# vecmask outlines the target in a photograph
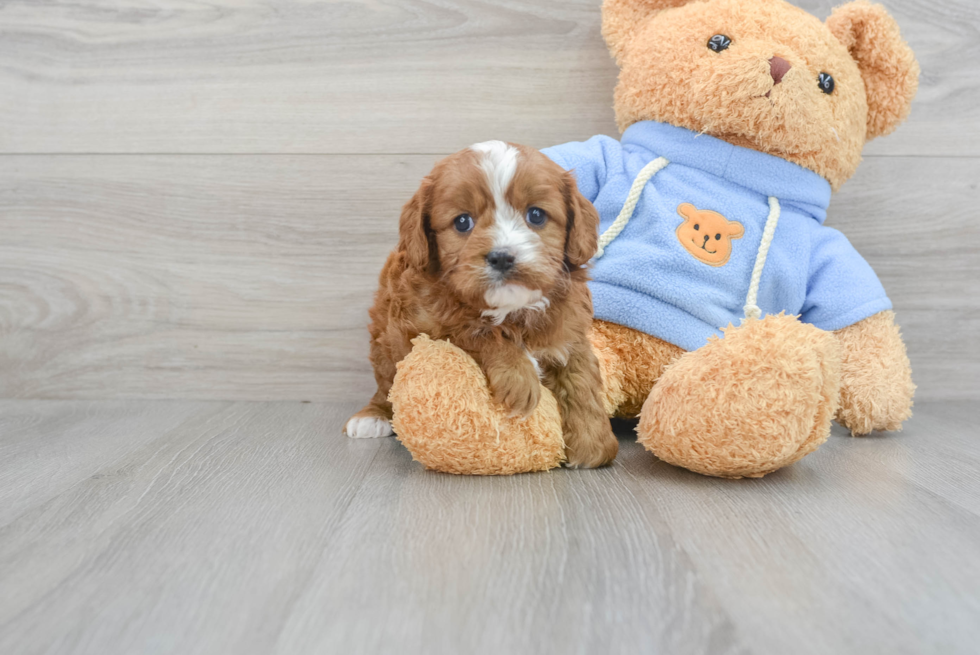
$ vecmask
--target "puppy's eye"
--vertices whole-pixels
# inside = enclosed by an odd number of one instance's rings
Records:
[[[835,82],[833,78],[830,74],[821,72],[818,77],[818,85],[822,92],[826,94],[832,94],[835,88]]]
[[[537,207],[530,207],[526,213],[526,218],[527,222],[536,227],[540,227],[544,225],[547,220],[547,214],[541,209]]]
[[[699,224],[694,224],[694,226],[693,226],[696,231],[699,231],[700,227],[699,228]]]
[[[727,36],[718,34],[711,37],[707,45],[708,48],[715,52],[720,52],[727,49],[731,44],[732,40]]]
[[[719,233],[715,235],[716,240],[720,240],[722,235]]]
[[[454,218],[453,225],[456,230],[461,233],[467,233],[473,229],[474,225],[474,219],[468,214],[463,214]]]

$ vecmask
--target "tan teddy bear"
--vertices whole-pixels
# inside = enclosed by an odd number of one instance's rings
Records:
[[[602,368],[606,408],[612,416],[639,417],[638,440],[661,459],[700,473],[726,477],[758,477],[802,458],[826,440],[833,417],[857,434],[898,429],[910,413],[913,390],[909,363],[888,299],[870,267],[839,232],[823,225],[831,194],[856,171],[865,141],[891,132],[906,116],[917,87],[918,67],[896,24],[882,7],[860,0],[838,7],[825,23],[782,0],[605,0],[602,32],[621,69],[614,103],[622,140],[600,137],[543,151],[558,163],[574,171],[581,191],[594,203],[602,219],[591,287],[595,310],[592,340]],[[398,437],[428,467],[447,471],[509,473],[555,466],[562,439],[544,406],[527,422],[509,423],[504,438],[493,402],[460,404],[453,397],[481,395],[482,379],[455,375],[439,363],[449,345],[423,340],[401,365],[391,394]],[[479,456],[480,466],[460,465],[458,453],[442,445],[462,443]]]

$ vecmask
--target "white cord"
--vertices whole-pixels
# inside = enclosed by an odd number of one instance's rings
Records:
[[[669,164],[668,160],[663,157],[659,157],[646,165],[638,174],[634,180],[622,209],[612,225],[601,235],[598,241],[598,249],[593,259],[597,259],[603,256],[604,250],[625,228],[632,216],[640,196],[647,182],[657,173]]]
[[[632,216],[646,183],[656,174],[670,163],[665,157],[659,157],[643,167],[634,180],[622,209],[613,223],[599,238],[597,251],[593,259],[602,257],[605,249],[625,228]],[[764,229],[750,281],[749,289],[743,309],[746,319],[759,319],[762,313],[757,303],[758,292],[762,273],[781,213],[781,208],[777,198],[768,197],[770,211]]]
[[[761,317],[761,310],[757,304],[757,298],[762,273],[780,215],[780,206],[777,198],[769,196],[769,203],[770,211],[767,219],[754,266],[745,305],[743,309],[746,319],[757,319]]]

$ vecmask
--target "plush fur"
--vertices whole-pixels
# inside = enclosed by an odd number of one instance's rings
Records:
[[[638,120],[656,120],[678,125],[787,159],[823,175],[835,190],[855,172],[865,141],[891,132],[908,114],[918,83],[919,65],[884,7],[860,0],[837,7],[826,23],[781,0],[605,0],[602,31],[622,70],[616,93],[617,120],[622,130]],[[713,344],[680,358],[677,368],[653,387],[647,370],[661,370],[660,349],[643,338],[644,348],[626,349],[639,340],[625,328],[618,330],[619,344],[592,335],[606,379],[634,392],[620,395],[615,413],[628,414],[645,398],[640,441],[668,461],[711,475],[759,475],[789,463],[820,445],[829,430],[824,412],[803,412],[770,431],[772,414],[745,414],[745,403],[721,389],[691,389],[678,379],[686,361],[706,362],[716,350],[737,358],[741,350]],[[910,415],[914,389],[909,362],[892,312],[884,312],[837,332],[842,357],[839,367],[840,406],[829,413],[858,435],[877,430],[897,430]],[[776,347],[768,354],[740,335],[745,326],[728,330],[724,341],[740,344],[757,357],[763,357],[773,376],[785,365],[796,365],[796,350],[787,361]],[[737,45],[720,54],[702,46],[706,34],[725,34]],[[836,83],[833,94],[824,94],[815,82],[819,72],[831,73]],[[728,449],[723,449],[709,425],[728,425]],[[791,64],[776,83],[770,69],[775,56]],[[809,396],[806,386],[783,385],[787,397]],[[812,417],[810,430],[793,423],[800,416]],[[704,411],[703,398],[728,398]],[[769,450],[759,449],[752,435],[765,437]],[[755,428],[749,429],[746,416],[756,416]],[[619,350],[628,354],[610,359],[607,354]],[[739,442],[746,448],[741,454],[730,446]],[[677,388],[690,391],[687,402]],[[749,453],[760,459],[741,461]],[[690,102],[700,96],[710,102]],[[676,422],[667,428],[665,416]],[[823,436],[809,436],[812,429]]]
[[[836,332],[842,346],[841,389],[840,407],[836,419],[856,436],[866,435],[875,430],[884,431],[900,430],[903,422],[911,416],[912,400],[915,389],[911,376],[911,368],[893,312],[887,311]]]
[[[837,410],[841,365],[840,346],[834,335],[798,321],[795,317],[780,315],[749,320],[738,328],[728,327],[723,338],[713,338],[706,346],[683,355],[664,372],[645,401],[637,431],[640,442],[663,461],[707,475],[732,478],[758,477],[794,462],[813,451],[827,439],[832,418]]]
[[[494,405],[485,375],[472,357],[446,341],[434,341],[423,335],[414,339],[412,352],[397,365],[391,393],[394,404],[394,427],[399,438],[417,460],[430,469],[457,474],[486,475],[505,475],[546,470],[559,466],[564,459],[562,424],[557,401],[548,389],[540,386],[540,401],[529,417],[513,417],[492,409]],[[433,371],[439,371],[438,377],[431,376]]]
[[[598,217],[592,205],[579,194],[573,176],[535,150],[497,141],[477,145],[439,162],[404,208],[400,222],[400,243],[385,263],[371,315],[371,357],[378,388],[372,400],[347,423],[348,436],[381,436],[379,425],[392,419],[391,391],[397,365],[411,352],[413,339],[422,334],[450,341],[473,359],[484,374],[493,401],[482,408],[491,417],[479,425],[513,425],[505,416],[524,417],[533,414],[542,396],[542,384],[554,394],[563,424],[564,458],[569,466],[593,467],[608,464],[619,450],[601,401],[601,379],[597,361],[587,337],[593,313],[584,266],[596,248]],[[455,453],[455,430],[438,432]],[[441,466],[434,458],[425,458],[427,466],[459,472],[458,468]],[[419,444],[418,433],[400,434],[406,443]],[[434,385],[453,383],[455,377],[439,374]],[[431,429],[424,429],[430,448],[438,448]],[[435,429],[449,419],[438,415],[430,420]],[[401,421],[407,431],[412,424],[407,417]],[[494,469],[514,471],[511,463]],[[403,398],[399,405],[408,413],[408,405]]]
[[[621,418],[634,418],[638,416],[642,407],[654,385],[660,378],[667,366],[680,357],[685,351],[679,347],[647,334],[613,323],[601,320],[594,320],[590,339],[599,361],[603,382],[603,399],[607,414]]]
[[[616,118],[621,131],[639,120],[654,120],[680,126],[787,159],[822,175],[836,189],[856,171],[865,141],[889,133],[907,116],[918,85],[919,68],[911,50],[901,38],[897,25],[882,7],[860,0],[838,7],[825,24],[812,15],[781,0],[606,0],[603,11],[603,33],[622,70],[615,94]],[[769,60],[779,56],[792,66],[777,85],[772,83]],[[729,36],[734,45],[720,54],[704,46],[714,33]],[[836,82],[833,94],[820,91],[817,79],[820,72],[830,73]]]
[[[782,158],[820,174],[836,189],[855,173],[866,141],[891,132],[908,115],[918,82],[919,66],[895,23],[882,6],[859,0],[839,6],[825,23],[782,0],[604,0],[602,33],[621,70],[614,105],[620,129],[645,119],[669,123]],[[602,375],[602,404],[609,415],[639,418],[639,441],[662,460],[704,474],[725,477],[759,477],[798,460],[825,442],[834,416],[857,436],[876,430],[896,430],[909,417],[914,389],[908,357],[892,312],[883,312],[831,334],[784,315],[749,320],[724,330],[724,337],[691,352],[626,327],[595,320],[589,336]],[[717,51],[706,46],[713,35],[726,35],[732,45]],[[818,85],[821,74],[833,76],[833,93]],[[441,372],[433,367],[427,371],[436,386]],[[725,252],[702,254],[723,259]],[[444,420],[429,412],[430,421]]]

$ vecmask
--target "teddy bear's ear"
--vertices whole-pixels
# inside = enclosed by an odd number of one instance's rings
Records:
[[[604,0],[602,10],[602,33],[611,53],[618,61],[634,33],[636,27],[648,16],[662,10],[687,4],[695,0]]]
[[[696,208],[692,204],[688,203],[684,203],[679,206],[677,210],[678,214],[687,220],[692,220],[696,218],[697,212]]]
[[[836,8],[826,22],[829,29],[847,48],[858,66],[865,84],[869,110],[866,135],[867,140],[890,133],[907,117],[918,86],[919,66],[911,49],[902,38],[897,24],[881,5],[871,3],[866,0],[857,0]]]
[[[732,221],[728,223],[728,233],[731,239],[740,239],[744,234],[744,227],[741,223]]]

